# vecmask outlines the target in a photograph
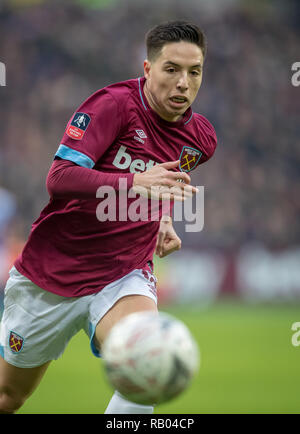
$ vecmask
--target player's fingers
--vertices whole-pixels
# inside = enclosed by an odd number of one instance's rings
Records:
[[[161,230],[158,234],[156,248],[156,254],[160,256],[162,253],[163,246],[166,233],[162,231]]]
[[[185,195],[188,195],[190,197],[194,195],[194,194],[199,192],[199,189],[198,188],[194,186],[186,185],[183,190]]]
[[[180,183],[176,183],[169,187],[170,192],[174,194],[180,195],[180,194],[187,198],[190,197],[192,197],[194,194],[199,192],[198,188],[194,186],[190,185],[183,184],[183,185]]]
[[[172,189],[167,190],[169,191],[165,191],[161,193],[160,192],[158,199],[166,201],[166,200],[175,201],[180,201],[182,202],[186,200],[187,199],[192,198],[192,197],[194,193],[188,192],[186,192],[182,190],[176,191],[177,190],[173,191]]]
[[[178,182],[183,182],[186,184],[190,184],[191,180],[190,176],[185,172],[178,172],[168,171],[168,174],[165,176],[168,178],[174,180]]]
[[[180,160],[175,160],[177,161],[171,161],[159,164],[159,165],[157,166],[162,167],[168,170],[174,168],[178,167],[180,162]]]
[[[175,160],[177,161],[174,161],[162,163],[156,166],[157,167],[161,167],[167,170],[168,172],[166,176],[176,180],[179,181],[183,182],[187,184],[190,184],[191,180],[190,176],[185,172],[175,172],[171,169],[173,169],[179,166],[180,162],[180,160]]]
[[[187,173],[183,172],[174,172],[169,170],[165,175],[166,180],[167,179],[171,179],[171,180],[176,182],[180,182],[184,184],[189,184],[191,183],[191,179],[189,175]]]
[[[163,248],[160,254],[159,255],[161,258],[166,256],[175,251],[180,249],[181,247],[181,241],[177,236],[176,238],[165,241]]]
[[[192,198],[194,194],[198,192],[197,188],[193,186],[185,185],[183,189],[182,184],[178,183],[174,185],[161,185],[151,187],[150,193],[148,197],[151,197],[152,199],[178,201],[183,201],[189,198]]]
[[[198,188],[185,183],[186,182],[179,182],[175,177],[169,178],[171,177],[166,177],[162,179],[162,183],[159,187],[160,190],[163,191],[163,189],[169,189],[167,188],[173,189],[177,189],[177,191],[184,190],[185,193],[190,193],[194,194],[198,192]]]

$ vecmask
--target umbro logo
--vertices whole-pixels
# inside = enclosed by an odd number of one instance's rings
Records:
[[[135,140],[139,141],[139,142],[144,144],[146,142],[142,139],[146,139],[147,137],[147,136],[143,130],[141,129],[137,129],[139,130],[135,130],[135,131],[137,135],[135,136],[134,137]]]
[[[141,129],[139,130],[135,130],[139,137],[142,138],[147,138],[147,136],[143,130]]]

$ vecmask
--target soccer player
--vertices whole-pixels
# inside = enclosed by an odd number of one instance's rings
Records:
[[[83,328],[88,335],[93,353],[99,358],[102,344],[112,326],[123,317],[133,312],[147,310],[157,311],[156,280],[153,274],[153,254],[163,257],[180,248],[181,242],[173,228],[171,216],[159,207],[159,219],[130,219],[119,200],[128,194],[128,205],[133,203],[132,193],[146,192],[147,202],[152,202],[154,187],[163,192],[169,186],[171,200],[183,199],[196,193],[197,189],[190,184],[189,172],[212,157],[216,146],[216,136],[212,125],[203,116],[192,111],[191,106],[200,88],[206,47],[205,36],[196,25],[181,21],[160,24],[147,33],[147,58],[144,62],[144,77],[110,85],[96,92],[85,101],[71,117],[47,178],[50,201],[33,224],[27,243],[12,269],[5,290],[5,307],[2,319],[0,341],[0,413],[14,413],[38,385],[50,362],[61,355],[71,337]],[[105,413],[152,413],[154,407],[138,405],[128,401],[116,391]],[[107,207],[113,211],[113,218],[102,219],[98,207],[107,199],[101,190],[103,186],[108,193],[115,192],[113,206],[107,201]]]

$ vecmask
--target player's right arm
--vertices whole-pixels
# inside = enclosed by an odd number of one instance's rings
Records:
[[[53,163],[48,174],[46,184],[49,195],[55,199],[95,199],[98,188],[103,185],[108,185],[113,187],[116,191],[119,190],[119,178],[127,178],[127,188],[131,188],[134,174],[128,173],[121,174],[117,173],[109,173],[98,171],[84,167],[82,167],[68,160],[56,159]]]
[[[170,194],[171,199],[183,200],[183,189],[187,195],[195,192],[194,187],[188,186],[190,179],[186,173],[173,171],[180,161],[164,163],[155,166],[146,172],[137,174],[129,173],[110,173],[93,170],[94,167],[121,132],[122,128],[126,127],[126,119],[123,119],[124,109],[122,101],[118,101],[108,90],[102,89],[94,94],[83,103],[69,121],[60,145],[55,155],[55,159],[50,169],[47,179],[47,186],[49,194],[53,198],[84,199],[94,199],[99,186],[111,186],[117,190],[126,183],[119,183],[119,178],[127,178],[127,191],[133,186],[135,192],[143,194],[148,197],[161,198],[161,194],[172,188],[176,190]]]
[[[55,155],[55,158],[47,177],[47,188],[51,198],[85,199],[95,199],[97,190],[100,186],[105,185],[111,186],[118,190],[120,178],[127,178],[127,188],[131,189],[134,174],[130,173],[109,173],[93,170],[96,163],[98,162],[120,133],[124,123],[121,104],[117,102],[115,97],[106,89],[102,89],[91,96],[83,103],[73,115],[68,123],[60,145]]]
[[[178,166],[178,161],[159,164],[147,171],[139,174],[125,173],[121,174],[117,173],[107,173],[79,166],[71,161],[62,159],[55,159],[48,174],[46,183],[49,194],[52,198],[83,199],[95,199],[97,189],[103,185],[108,185],[113,187],[116,191],[119,190],[119,178],[127,178],[127,189],[133,187],[133,191],[149,198],[158,199],[184,200],[197,192],[197,189],[189,184],[190,180],[189,176],[183,172],[175,172],[170,169]]]

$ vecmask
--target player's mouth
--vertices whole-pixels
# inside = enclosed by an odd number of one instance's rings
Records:
[[[188,100],[185,96],[177,95],[170,97],[169,100],[172,106],[177,108],[184,107],[188,101]]]

